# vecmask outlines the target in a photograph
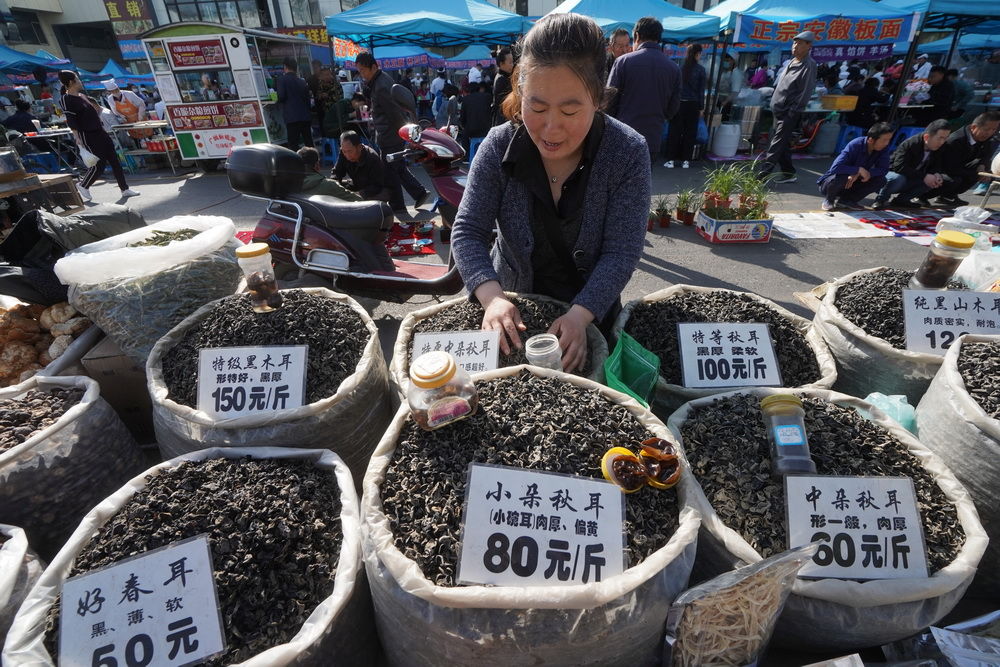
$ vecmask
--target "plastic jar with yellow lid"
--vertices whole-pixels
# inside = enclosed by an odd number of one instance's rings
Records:
[[[909,289],[945,289],[947,284],[962,262],[970,253],[977,239],[968,234],[953,230],[944,230],[937,233],[929,248],[929,252],[909,283]]]
[[[811,457],[804,422],[804,414],[801,399],[791,394],[773,394],[762,399],[760,405],[771,442],[771,453],[772,471],[777,477],[789,474],[816,474],[816,467]]]
[[[478,393],[469,375],[448,352],[436,351],[423,354],[415,359],[410,366],[410,385],[406,395],[411,414],[417,425],[426,430],[433,430],[462,419],[474,413],[478,406]]]

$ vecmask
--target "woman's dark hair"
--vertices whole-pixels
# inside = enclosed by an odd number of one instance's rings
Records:
[[[507,55],[511,55],[512,51],[510,47],[503,46],[505,47],[498,47],[495,51],[493,55],[498,69],[503,63],[506,59]]]
[[[63,84],[60,93],[64,95],[69,84],[74,82],[78,76],[76,72],[69,70],[61,70],[58,74],[59,81]]]
[[[696,57],[703,52],[703,48],[701,44],[693,44],[688,47],[683,65],[683,71],[686,76],[697,63]]]
[[[596,22],[587,17],[572,13],[544,15],[518,42],[518,63],[512,75],[512,91],[503,102],[502,109],[505,117],[519,123],[522,98],[522,86],[528,74],[539,68],[565,66],[578,77],[590,94],[595,105],[602,106],[606,93],[606,42],[602,31]]]

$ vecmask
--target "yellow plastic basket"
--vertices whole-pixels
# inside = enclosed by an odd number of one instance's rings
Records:
[[[854,111],[857,105],[858,96],[852,95],[822,95],[820,99],[822,107],[829,110],[844,111]]]

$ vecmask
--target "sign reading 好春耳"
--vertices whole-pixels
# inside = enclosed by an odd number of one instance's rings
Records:
[[[904,477],[861,477],[788,475],[785,480],[788,545],[792,548],[818,541],[822,543],[812,561],[800,571],[799,577],[873,579],[927,577],[927,565],[922,524],[911,479]]]
[[[192,665],[223,652],[225,643],[214,580],[208,535],[199,535],[116,563],[110,566],[66,580],[61,591],[62,608],[59,631],[59,664],[65,667],[116,667],[120,665],[139,665],[151,667]]]
[[[910,351],[944,355],[948,348],[961,336],[965,334],[1000,335],[1000,294],[989,292],[972,292],[956,290],[917,290],[903,289],[903,296],[906,349]]]
[[[707,322],[703,323],[677,323],[683,386],[689,388],[748,386],[782,386],[781,377],[767,323],[741,323]]]
[[[498,365],[499,343],[499,332],[495,330],[471,330],[465,331],[422,333],[414,333],[411,360],[431,351],[444,351],[449,353],[467,372],[474,373],[495,370]]]
[[[624,495],[618,487],[605,480],[501,466],[474,463],[469,465],[457,578],[459,583],[528,586],[551,586],[598,582],[621,573],[624,568],[623,543]]]
[[[263,346],[201,349],[199,355],[197,406],[199,410],[217,418],[232,418],[250,414],[296,408],[305,404],[308,345],[296,346]]]

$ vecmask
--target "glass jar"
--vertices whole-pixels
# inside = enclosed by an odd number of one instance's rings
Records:
[[[953,230],[944,230],[937,233],[930,246],[929,251],[923,262],[910,281],[908,285],[910,289],[946,289],[947,284],[964,259],[968,256],[975,243],[975,238],[968,234]]]
[[[804,413],[801,400],[797,396],[789,394],[773,394],[762,399],[760,405],[771,444],[771,454],[772,472],[777,476],[784,476],[788,474],[816,474],[816,467],[811,457],[804,424]]]
[[[407,399],[412,416],[417,425],[426,430],[434,430],[474,414],[478,406],[478,393],[468,373],[456,363],[451,355],[443,351],[433,351],[421,355],[412,362],[409,373],[410,383],[407,393]]]
[[[533,336],[528,339],[525,344],[525,355],[528,363],[535,366],[559,371],[563,371],[562,354],[558,339],[554,334],[547,333]]]
[[[266,313],[281,307],[283,300],[277,285],[272,265],[269,246],[265,243],[258,242],[249,244],[237,249],[236,254],[239,264],[245,275],[253,309],[256,313]]]

